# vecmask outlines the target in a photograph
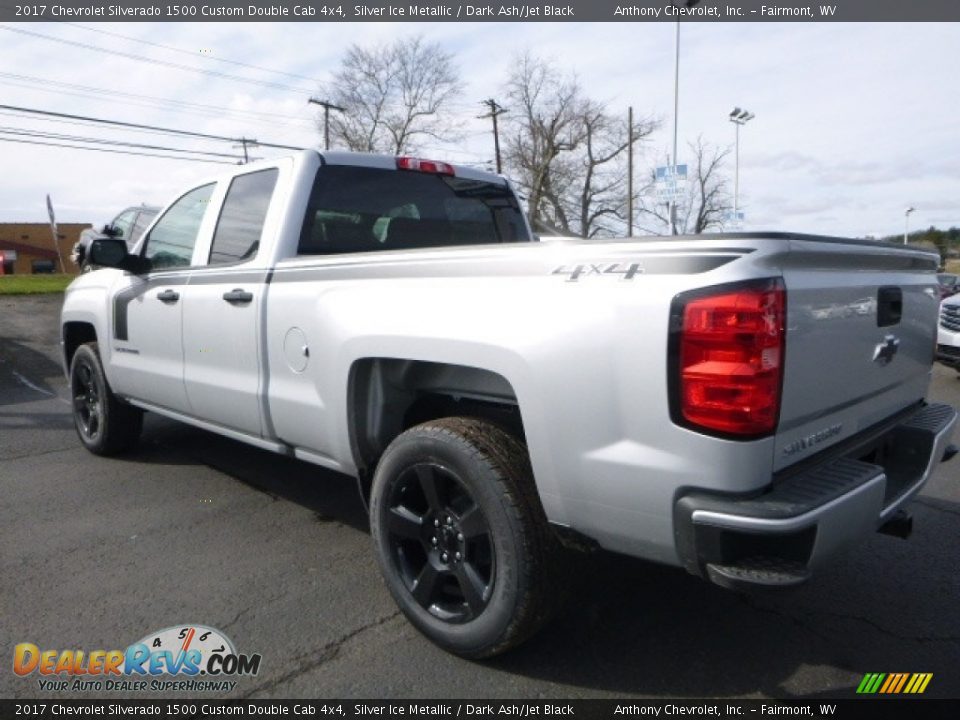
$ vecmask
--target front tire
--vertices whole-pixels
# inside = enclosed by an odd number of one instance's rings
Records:
[[[104,374],[96,343],[86,343],[77,349],[72,359],[70,369],[70,386],[75,427],[82,443],[92,453],[104,456],[116,455],[130,449],[137,443],[142,430],[143,412],[119,399],[112,391]]]
[[[371,495],[371,527],[380,567],[389,590],[410,622],[437,645],[458,655],[475,659],[493,656],[515,646],[535,632],[550,617],[557,594],[553,587],[556,544],[537,494],[525,445],[504,430],[486,421],[469,418],[444,418],[413,427],[396,438],[381,458],[374,477]]]

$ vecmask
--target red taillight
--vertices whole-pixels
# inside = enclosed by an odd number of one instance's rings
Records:
[[[442,162],[430,160],[426,160],[405,156],[396,158],[397,169],[417,171],[427,173],[454,176],[455,172],[452,165]]]
[[[785,345],[785,291],[782,281],[778,279],[718,289],[714,293],[678,299],[675,308],[675,321],[681,321],[673,342],[675,360],[674,401],[682,424],[733,436],[759,436],[772,433],[778,423]]]

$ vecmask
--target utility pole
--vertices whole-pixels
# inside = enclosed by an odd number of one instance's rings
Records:
[[[345,112],[345,108],[333,104],[325,100],[321,100],[310,97],[307,104],[314,104],[322,106],[324,109],[324,146],[325,150],[330,150],[329,124],[329,113],[331,109],[336,111]]]
[[[496,166],[496,171],[498,174],[502,173],[502,168],[497,117],[502,114],[508,111],[498,104],[494,99],[491,98],[480,102],[490,108],[488,113],[477,118],[480,119],[492,118],[495,148]]]
[[[628,228],[627,236],[631,237],[633,233],[634,204],[633,185],[633,131],[634,127],[633,118],[633,109],[631,105],[628,108],[628,202],[627,206],[628,224]]]
[[[260,144],[254,139],[248,139],[244,137],[240,139],[240,145],[232,145],[232,147],[238,149],[242,148],[243,152],[243,160],[242,164],[246,164],[250,162],[250,158],[248,152],[248,147],[254,147]]]

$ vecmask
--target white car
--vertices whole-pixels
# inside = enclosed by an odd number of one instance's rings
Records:
[[[960,372],[960,294],[949,297],[942,301],[940,308],[937,345],[937,360],[943,364],[956,369]]]

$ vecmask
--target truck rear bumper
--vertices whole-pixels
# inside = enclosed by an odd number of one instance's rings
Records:
[[[681,495],[675,505],[674,522],[676,549],[686,569],[725,587],[784,586],[800,583],[823,561],[883,526],[921,489],[947,451],[957,417],[956,411],[947,404],[924,405],[891,426],[868,432],[841,456],[832,456],[782,473],[760,494],[740,496],[694,491]]]

